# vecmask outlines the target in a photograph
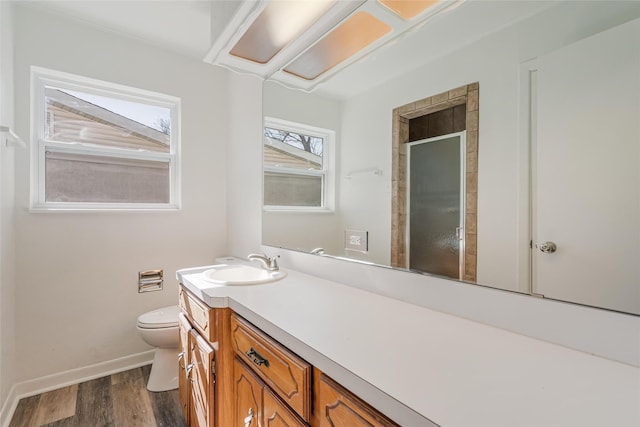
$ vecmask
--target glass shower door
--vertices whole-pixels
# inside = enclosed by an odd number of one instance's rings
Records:
[[[408,165],[407,202],[409,214],[407,231],[408,263],[410,269],[457,279],[462,279],[464,252],[464,218],[465,132],[461,132],[414,142],[407,144]]]

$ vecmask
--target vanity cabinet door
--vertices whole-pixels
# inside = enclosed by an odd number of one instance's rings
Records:
[[[321,374],[318,386],[318,405],[316,409],[321,427],[399,427],[390,420],[331,379],[325,375]]]
[[[263,423],[261,422],[262,412],[262,403],[263,387],[262,383],[246,365],[235,357],[234,362],[234,371],[235,399],[234,403],[235,423],[235,427],[262,427]]]
[[[185,314],[179,313],[179,330],[180,350],[177,363],[178,363],[179,398],[186,423],[189,426],[189,401],[190,391],[189,387],[190,383],[187,372],[187,367],[190,362],[190,336],[192,327],[184,315]]]
[[[272,392],[265,388],[263,392],[263,415],[264,427],[304,427],[309,425],[301,420],[276,397]]]
[[[190,363],[188,366],[190,386],[190,400],[189,425],[196,427],[214,427],[214,413],[215,353],[213,348],[203,337],[199,335],[195,329],[190,330],[190,342],[189,347]]]

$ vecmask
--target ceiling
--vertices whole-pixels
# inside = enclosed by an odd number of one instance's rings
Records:
[[[382,47],[336,74],[317,87],[321,92],[337,96],[347,97],[376,85],[461,47],[481,37],[541,11],[551,5],[554,1],[530,1],[466,0],[450,10],[440,13],[389,42],[394,48]],[[199,1],[195,0],[95,0],[91,1],[65,0],[16,0],[19,4],[47,11],[80,21],[103,30],[134,38],[197,60],[203,60],[214,42],[211,38],[211,12],[232,0]]]
[[[58,0],[17,0],[18,4],[47,11],[80,21],[100,29],[141,40],[148,43],[201,61],[211,46],[210,27],[211,5],[216,2],[199,0]]]

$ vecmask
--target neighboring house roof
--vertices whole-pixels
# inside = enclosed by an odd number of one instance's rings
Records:
[[[83,142],[124,148],[141,149],[159,152],[169,152],[170,138],[167,134],[101,107],[56,89],[47,88],[46,93],[48,105],[46,111],[54,117],[47,117],[47,124],[50,136],[54,139],[67,142]]]
[[[265,164],[269,165],[299,169],[322,169],[322,156],[314,154],[288,144],[276,139],[264,136],[265,143],[264,146],[264,158]]]

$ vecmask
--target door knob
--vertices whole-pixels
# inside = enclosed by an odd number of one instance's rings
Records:
[[[546,242],[542,243],[537,245],[537,246],[540,251],[544,253],[552,253],[556,252],[557,248],[556,244],[553,242]]]

